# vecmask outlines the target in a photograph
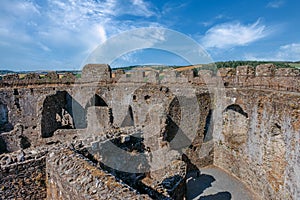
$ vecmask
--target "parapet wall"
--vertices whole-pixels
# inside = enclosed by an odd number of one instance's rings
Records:
[[[23,78],[20,78],[17,74],[7,75],[3,76],[1,81],[0,79],[0,88],[3,87],[9,87],[13,86],[17,87],[18,86],[23,87],[21,86],[36,85],[45,85],[49,84],[53,85],[62,84],[70,84],[75,82],[76,78],[72,73],[66,73],[61,77],[63,78],[59,78],[59,75],[54,72],[49,72],[49,73],[42,77],[39,74],[31,73],[27,75]]]
[[[173,69],[166,69],[162,71],[145,69],[138,69],[126,72],[118,70],[113,73],[109,65],[103,64],[88,64],[83,68],[81,78],[76,78],[73,74],[69,73],[65,74],[60,80],[55,72],[50,72],[42,78],[36,74],[28,74],[22,80],[16,74],[3,76],[3,78],[0,82],[0,88],[3,87],[37,85],[57,85],[89,83],[95,82],[102,83],[155,83],[167,84],[178,83],[191,83],[199,85],[216,85],[216,81],[220,78],[222,78],[225,87],[238,87],[261,88],[265,89],[289,91],[300,92],[300,70],[295,68],[278,68],[272,64],[263,64],[255,67],[249,66],[239,66],[236,68],[221,68],[215,73],[209,70],[201,70],[201,66],[196,74],[194,70],[187,70],[179,72]]]
[[[289,91],[300,92],[300,70],[295,68],[276,68],[276,66],[272,64],[263,64],[256,67],[248,66],[239,66],[236,68],[219,68],[216,74],[212,71],[199,69],[198,73],[192,70],[187,70],[180,73],[175,70],[169,69],[161,71],[143,71],[141,68],[133,72],[129,72],[117,80],[120,82],[133,83],[175,84],[191,83],[198,85],[216,86],[220,78],[223,82],[225,87],[234,87],[249,88],[266,89],[284,91]]]
[[[291,68],[280,68],[276,69],[275,65],[269,64],[263,64],[265,65],[260,65],[255,68],[248,66],[240,66],[235,69],[231,68],[222,68],[218,70],[217,76],[219,76],[222,78],[225,87],[242,87],[251,88],[266,89],[284,91],[289,91],[300,92],[300,70]]]

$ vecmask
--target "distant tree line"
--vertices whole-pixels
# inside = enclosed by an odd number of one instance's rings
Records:
[[[257,65],[264,64],[272,63],[273,64],[277,67],[280,68],[288,68],[292,66],[290,64],[286,62],[276,61],[227,61],[225,62],[216,62],[215,64],[217,68],[236,68],[238,66],[248,65],[251,66],[256,67]]]
[[[239,66],[249,65],[255,68],[257,65],[266,64],[273,64],[278,68],[293,68],[295,67],[294,63],[290,62],[276,61],[227,61],[223,62],[218,62],[207,64],[201,65],[201,67],[200,68],[196,68],[194,69],[194,73],[196,73],[200,70],[210,70],[216,73],[217,69],[222,68],[235,68]]]

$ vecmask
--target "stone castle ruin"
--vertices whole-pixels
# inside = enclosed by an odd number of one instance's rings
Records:
[[[235,68],[222,68],[215,72],[207,70],[200,70],[196,73],[192,69],[180,72],[173,70],[147,70],[139,69],[127,72],[120,70],[112,71],[108,65],[88,64],[83,68],[81,79],[67,73],[61,80],[55,72],[48,73],[42,80],[37,74],[28,74],[23,80],[15,75],[4,76],[0,82],[0,199],[163,199],[188,199],[187,190],[188,173],[211,166],[220,168],[237,180],[248,189],[253,199],[300,199],[300,73],[298,69],[286,68],[278,68],[271,64],[258,65],[257,67],[241,66]]]

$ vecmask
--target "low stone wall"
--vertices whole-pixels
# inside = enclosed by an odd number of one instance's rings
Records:
[[[67,149],[50,153],[47,162],[47,199],[68,199],[72,200],[91,199],[112,199],[110,198],[119,199],[151,199],[146,195],[142,195],[125,184],[116,180],[113,176],[103,171],[92,165],[89,161],[79,154]]]
[[[161,194],[167,198],[165,199],[183,200],[186,194],[186,163],[180,160],[173,160],[169,165],[164,168],[149,172],[149,176],[141,180],[141,183],[143,183],[145,188],[146,187],[150,188],[153,190]]]
[[[102,168],[115,176],[142,193],[145,193],[154,199],[183,199],[186,191],[185,189],[186,173],[187,170],[185,162],[181,160],[180,154],[176,151],[172,151],[166,148],[160,149],[161,154],[158,155],[154,152],[148,152],[145,148],[144,139],[141,138],[142,132],[138,131],[129,135],[124,134],[111,140],[93,142],[90,147],[88,147],[83,151],[87,151],[89,155],[84,155],[87,157],[93,157],[95,163],[99,163]],[[160,168],[159,164],[165,163],[164,167]],[[116,150],[113,146],[119,147]],[[123,172],[124,169],[129,172]]]
[[[15,159],[20,162],[18,162],[6,165],[1,164],[0,177],[0,199],[42,199],[46,198],[46,160],[45,156],[40,157],[36,159],[21,161],[26,158],[22,155]],[[13,159],[8,157],[7,159]],[[12,160],[8,162],[13,162]]]

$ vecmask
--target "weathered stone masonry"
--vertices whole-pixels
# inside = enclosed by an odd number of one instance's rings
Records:
[[[165,152],[174,152],[173,165],[178,167],[168,171],[179,172],[183,169],[188,170],[213,164],[227,171],[241,180],[261,199],[300,199],[300,156],[300,122],[300,75],[299,70],[287,68],[278,69],[273,65],[260,65],[255,68],[248,66],[241,66],[236,69],[229,68],[219,69],[215,76],[212,71],[200,70],[196,75],[192,70],[180,74],[173,71],[130,72],[126,74],[119,72],[113,76],[108,65],[89,65],[83,69],[82,79],[76,79],[70,74],[63,79],[58,79],[55,74],[49,74],[45,80],[33,74],[21,81],[15,76],[4,77],[0,84],[0,116],[1,186],[0,197],[4,199],[17,198],[27,198],[70,199],[76,196],[84,198],[145,198],[176,198],[184,193],[184,173],[170,175],[176,186],[168,191],[164,181],[171,179],[160,180],[164,171],[153,172],[135,180],[144,187],[128,186],[122,173],[109,170],[103,164],[98,151],[91,155],[85,155],[85,151],[92,148],[91,144],[103,146],[108,140],[127,141],[118,145],[126,146],[130,139],[129,135],[138,130],[143,134],[142,150],[151,153],[160,148]],[[184,121],[184,116],[188,110],[181,102],[193,102],[193,96],[200,108],[190,113],[190,121]],[[193,129],[196,133],[195,138],[177,141],[175,136]],[[184,150],[184,157],[179,159],[176,152]],[[136,149],[127,149],[132,155]],[[80,142],[79,148],[71,146]],[[32,151],[38,155],[30,157]],[[154,181],[162,183],[155,186]],[[118,132],[121,126],[123,131]],[[141,190],[145,194],[139,194]],[[183,145],[189,143],[188,147]]]

